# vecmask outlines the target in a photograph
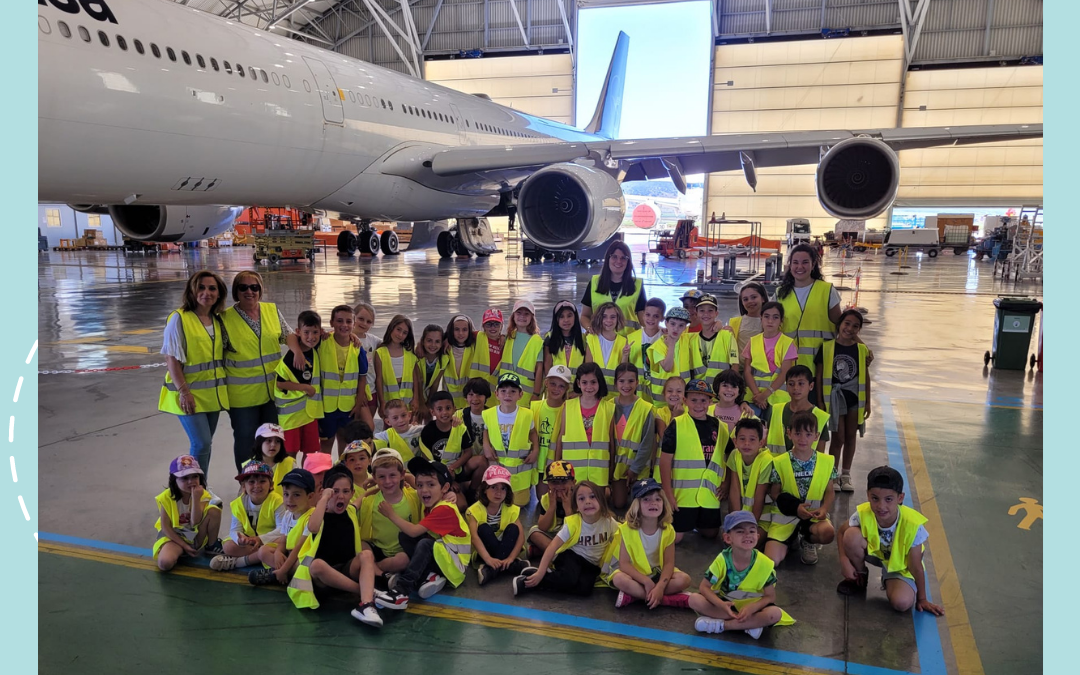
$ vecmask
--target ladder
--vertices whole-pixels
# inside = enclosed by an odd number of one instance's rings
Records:
[[[1041,278],[1043,267],[1043,210],[1041,206],[1024,206],[1021,211],[1013,241],[1013,248],[1008,260],[1014,273],[1014,280]]]
[[[506,237],[505,259],[510,260],[521,259],[521,241],[520,228],[515,226],[515,217],[516,213],[512,212],[508,219],[508,229]]]

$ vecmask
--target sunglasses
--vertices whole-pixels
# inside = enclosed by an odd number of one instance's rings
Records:
[[[257,284],[237,284],[237,288],[238,292],[245,292],[250,291],[258,293],[261,292],[261,285],[256,283]]]

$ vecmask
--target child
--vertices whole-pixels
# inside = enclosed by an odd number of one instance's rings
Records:
[[[468,406],[460,411],[460,416],[464,424],[469,430],[473,443],[471,448],[463,448],[462,455],[469,457],[461,468],[461,472],[455,476],[455,480],[462,485],[467,485],[467,494],[474,495],[478,491],[483,472],[487,467],[488,461],[484,454],[483,442],[484,424],[482,415],[487,408],[487,402],[491,398],[491,388],[484,378],[472,378],[466,384],[463,390]]]
[[[672,507],[663,493],[661,485],[650,477],[634,483],[631,503],[626,515],[626,522],[618,526],[604,569],[608,583],[619,591],[615,604],[616,608],[622,608],[637,600],[645,600],[650,610],[660,605],[686,608],[689,596],[685,591],[691,583],[689,575],[675,568],[675,532],[672,526]]]
[[[520,405],[528,407],[533,398],[539,396],[541,379],[544,373],[542,356],[543,340],[539,334],[533,304],[526,300],[517,300],[514,305],[503,351],[500,358],[499,369],[500,375],[508,372],[516,374],[520,379],[523,392]]]
[[[375,447],[379,449],[386,447],[390,447],[398,451],[406,462],[419,452],[419,436],[425,425],[411,424],[412,417],[405,402],[400,399],[393,399],[385,404],[385,419],[387,426],[385,430],[374,435]]]
[[[423,516],[419,523],[413,524],[402,518],[385,501],[377,508],[400,529],[399,541],[410,560],[403,571],[390,577],[387,591],[379,593],[377,602],[380,607],[403,609],[407,608],[409,594],[416,590],[420,598],[426,599],[439,592],[448,581],[456,588],[465,580],[465,572],[472,556],[471,541],[468,526],[452,498],[451,488],[452,478],[444,465],[429,461],[422,457],[414,457],[406,466],[416,479],[418,494],[424,508]]]
[[[686,383],[681,377],[673,376],[663,382],[663,397],[660,401],[661,407],[656,407],[656,415],[657,437],[663,439],[666,430],[673,420],[685,413],[685,389]],[[655,480],[660,481],[659,453],[657,448],[652,461],[652,476]]]
[[[701,324],[700,330],[691,335],[691,342],[700,354],[705,368],[704,380],[709,383],[713,383],[716,376],[739,363],[736,340],[732,331],[724,329],[722,322],[717,321],[718,311],[717,299],[712,295],[704,294],[697,304],[697,315]]]
[[[525,534],[520,521],[520,507],[507,502],[511,489],[511,474],[504,466],[492,465],[485,470],[478,501],[468,508],[466,518],[471,537],[474,560],[481,560],[477,572],[479,585],[484,585],[504,571],[516,577],[528,566],[527,561],[520,559],[525,542]]]
[[[578,397],[566,402],[559,424],[560,433],[555,444],[555,459],[566,459],[574,465],[577,482],[589,481],[603,488],[608,487],[611,471],[611,421],[614,414],[614,401],[606,398],[608,392],[600,367],[595,363],[584,363],[577,371],[573,388]]]
[[[550,332],[545,339],[543,372],[549,372],[556,364],[569,368],[572,378],[576,373],[577,369],[585,361],[586,349],[578,312],[575,304],[569,301],[563,300],[555,304]]]
[[[390,448],[379,452],[372,465],[375,481],[379,489],[376,493],[363,497],[359,510],[361,540],[370,545],[379,573],[395,573],[404,570],[410,558],[404,551],[399,540],[400,529],[382,512],[380,507],[384,502],[402,519],[414,524],[420,522],[422,509],[419,495],[405,482],[405,467],[398,453]]]
[[[310,534],[299,552],[300,562],[287,589],[290,598],[297,608],[317,609],[320,605],[316,592],[329,588],[360,596],[360,604],[350,613],[355,619],[374,627],[380,627],[383,623],[374,605],[374,577],[376,567],[372,551],[364,547],[359,532],[359,522],[355,508],[350,504],[353,494],[353,477],[347,468],[339,464],[327,470],[323,479],[323,489],[315,508],[308,518],[306,528]]]
[[[669,377],[678,376],[686,382],[704,372],[700,351],[694,348],[686,331],[690,321],[690,314],[684,308],[676,307],[669,310],[666,316],[667,334],[661,339],[656,341],[649,347],[648,360],[650,367],[650,383],[653,389],[653,400],[656,407],[663,405],[663,384]]]
[[[232,521],[229,535],[223,542],[224,553],[213,558],[210,562],[210,568],[216,571],[226,571],[264,561],[273,551],[261,551],[268,544],[277,540],[280,533],[276,528],[275,515],[283,499],[273,491],[273,470],[263,462],[249,461],[235,479],[241,484],[242,494],[231,502]]]
[[[573,513],[573,492],[575,484],[575,470],[569,462],[555,459],[547,468],[545,473],[547,488],[539,501],[539,515],[537,523],[528,532],[529,557],[540,556],[560,530],[567,515]]]
[[[710,413],[722,421],[728,428],[729,432],[733,431],[736,423],[742,418],[755,416],[752,409],[742,400],[746,387],[744,378],[734,369],[728,369],[720,372],[715,379],[711,380],[713,389],[718,398]]]
[[[616,448],[616,453],[611,485],[611,494],[613,507],[619,509],[626,507],[629,490],[639,476],[647,474],[656,446],[656,420],[653,405],[638,396],[638,369],[632,363],[621,363],[615,370],[615,383],[617,395],[614,401],[610,435]]]
[[[762,334],[753,336],[742,353],[745,379],[752,397],[750,403],[756,415],[760,416],[768,406],[789,400],[789,396],[783,390],[788,369],[794,365],[797,355],[794,340],[780,332],[784,311],[783,306],[776,302],[766,302],[762,308]]]
[[[403,400],[413,411],[413,418],[417,420],[422,419],[426,414],[426,405],[422,394],[423,372],[414,351],[415,343],[411,321],[401,314],[394,316],[388,326],[381,346],[375,351],[376,391],[380,416],[385,422],[387,415],[387,403],[392,400]]]
[[[417,346],[416,355],[423,382],[421,389],[423,399],[429,411],[431,396],[439,390],[450,362],[449,356],[445,355],[445,335],[442,327],[434,324],[429,324],[424,328]]]
[[[791,625],[796,621],[774,604],[776,597],[775,589],[776,579],[773,562],[755,549],[759,534],[753,515],[746,511],[734,511],[725,518],[723,539],[728,546],[716,558],[710,566],[696,593],[689,595],[689,606],[700,615],[695,622],[695,629],[700,632],[717,634],[729,630],[742,630],[755,639],[760,638],[764,627],[776,625]]]
[[[847,310],[840,315],[836,340],[825,341],[815,356],[817,386],[821,394],[822,408],[831,415],[829,430],[833,433],[830,448],[830,455],[843,462],[839,481],[833,488],[838,491],[854,492],[850,474],[856,447],[857,432],[864,428],[864,422],[871,412],[871,378],[868,370],[869,360],[869,349],[857,339],[864,321],[862,316],[857,310]]]
[[[764,553],[777,564],[783,561],[790,546],[794,545],[797,539],[801,541],[801,559],[804,564],[817,564],[817,545],[831,543],[836,535],[828,517],[836,493],[826,488],[836,477],[835,464],[833,456],[813,450],[818,437],[818,420],[812,413],[804,411],[793,415],[787,431],[793,445],[791,450],[775,457],[770,479],[771,486],[760,485],[754,499],[764,501],[764,493],[769,490],[779,512],[773,514]]]
[[[653,391],[649,381],[650,370],[648,360],[648,349],[653,343],[662,338],[660,323],[663,319],[666,308],[665,302],[658,298],[650,298],[646,302],[643,312],[643,323],[641,328],[631,332],[627,336],[627,342],[629,346],[628,361],[636,366],[639,373],[639,395],[648,402],[653,402]]]
[[[253,585],[260,586],[275,583],[286,586],[299,560],[299,552],[310,533],[306,529],[307,523],[314,506],[313,495],[315,488],[315,482],[312,474],[302,469],[293,469],[284,476],[278,486],[283,492],[282,503],[274,514],[278,536],[275,546],[261,548],[262,559],[265,567],[253,570],[248,575],[248,581]]]
[[[697,307],[704,294],[701,290],[695,289],[688,289],[681,298],[682,309],[686,311],[688,315],[688,324],[687,333],[694,333],[700,331],[701,327],[701,323],[697,313]]]
[[[321,317],[311,310],[299,313],[297,333],[304,351],[305,364],[303,368],[294,367],[292,353],[287,353],[278,364],[276,371],[276,402],[279,423],[285,433],[285,450],[294,457],[301,451],[306,455],[321,452],[318,422],[324,415],[321,394],[321,366],[318,348],[322,337]]]
[[[369,466],[372,459],[373,445],[367,441],[357,440],[349,443],[340,451],[339,462],[350,470],[354,478],[354,494],[360,495],[376,483],[369,473]]]
[[[433,419],[423,427],[418,437],[419,447],[424,456],[443,463],[450,467],[456,464],[450,471],[453,475],[465,462],[468,458],[463,458],[462,448],[472,448],[473,440],[468,426],[460,422],[460,417],[456,416],[452,395],[444,390],[433,394],[430,400]]]
[[[739,292],[739,305],[740,315],[729,319],[728,323],[736,337],[737,347],[737,354],[741,357],[752,336],[762,334],[761,310],[768,297],[764,286],[756,282],[751,282],[744,285]]]
[[[321,486],[325,475],[333,465],[332,459],[330,455],[326,453],[314,453],[304,457],[303,469],[311,473],[317,486]]]
[[[764,537],[767,533],[772,519],[772,514],[777,512],[770,495],[766,493],[760,507],[755,501],[758,486],[769,484],[774,456],[763,447],[764,433],[764,425],[756,418],[745,418],[737,421],[733,435],[735,451],[730,453],[726,461],[727,475],[727,493],[731,512],[742,510],[753,512]]]
[[[473,359],[476,340],[475,331],[471,319],[465,315],[456,315],[449,322],[445,331],[446,342],[445,353],[449,359],[445,370],[444,379],[446,390],[453,395],[455,409],[460,410],[468,405],[463,389],[470,377],[469,373]]]
[[[485,379],[491,388],[496,385],[501,360],[506,338],[502,335],[503,317],[501,310],[490,308],[484,312],[482,319],[482,333],[477,334],[472,363],[470,371],[470,377],[479,377]],[[494,407],[495,401],[489,398],[487,407]]]
[[[189,455],[182,455],[171,461],[169,471],[168,488],[155,497],[159,517],[154,527],[160,535],[153,547],[153,557],[161,571],[169,571],[175,566],[181,556],[197,557],[212,540],[216,541],[221,519],[221,500],[207,489],[204,473],[195,458]]]
[[[354,317],[353,334],[359,338],[360,345],[368,356],[370,361],[376,350],[380,346],[381,342],[378,337],[370,332],[375,320],[375,310],[371,305],[365,302],[360,302],[353,307]],[[376,388],[375,369],[370,362],[366,378],[365,398],[369,408],[369,412],[373,417],[378,408],[378,401],[374,393]]]
[[[352,343],[352,333],[354,314],[352,308],[347,305],[340,305],[333,308],[331,316],[332,339],[322,340],[319,345],[319,356],[324,415],[318,424],[322,452],[331,453],[336,439],[339,450],[347,443],[341,439],[340,430],[353,419],[360,419],[370,425],[374,424],[367,402],[365,387],[368,368],[367,352]]]
[[[928,611],[937,616],[944,615],[944,609],[927,599],[923,549],[929,535],[924,526],[927,519],[915,510],[904,505],[903,479],[899,472],[886,465],[872,470],[867,477],[867,502],[858,506],[854,514],[841,528],[838,536],[841,571],[844,577],[836,590],[843,595],[865,594],[868,584],[867,563],[882,569],[882,587],[895,611],[906,612],[914,606],[920,611]]]
[[[696,529],[701,536],[712,539],[718,535],[721,522],[720,502],[725,498],[723,452],[728,443],[728,428],[707,413],[714,394],[703,380],[693,380],[686,385],[686,414],[674,419],[665,431],[661,444],[660,467],[661,483],[670,502],[677,506],[673,523],[678,544],[686,533]]]
[[[547,491],[547,485],[539,481],[539,477],[546,469],[548,462],[555,458],[551,448],[551,441],[558,437],[560,420],[565,402],[567,392],[573,377],[569,368],[563,365],[556,365],[549,368],[545,382],[545,397],[541,400],[533,401],[530,407],[538,436],[539,450],[536,470],[532,475],[538,497]]]
[[[625,327],[621,310],[614,302],[605,302],[598,307],[594,313],[590,332],[585,338],[588,356],[586,360],[598,364],[601,368],[607,388],[613,398],[615,390],[614,373],[616,367],[627,360],[629,356],[629,348],[626,339],[622,334]]]
[[[282,495],[281,481],[286,474],[295,468],[295,459],[287,454],[285,447],[285,433],[278,424],[267,423],[260,426],[257,430],[252,455],[252,460],[264,463],[273,469],[272,489],[280,498]]]
[[[538,566],[527,568],[511,582],[515,597],[536,588],[584,596],[591,595],[601,573],[601,564],[606,557],[618,525],[608,507],[601,487],[587,480],[578,482],[573,491],[574,513],[567,516],[558,534],[548,545]],[[556,560],[557,564],[554,569],[550,569]]]
[[[505,373],[500,376],[496,393],[499,403],[498,407],[486,410],[482,415],[485,425],[483,439],[484,453],[490,464],[500,464],[512,474],[511,484],[514,506],[528,505],[539,448],[539,444],[530,408],[518,407],[518,401],[521,397],[521,385],[518,376],[513,373]]]
[[[824,446],[820,444],[828,441],[829,435],[828,425],[830,416],[823,410],[814,406],[810,401],[809,396],[814,385],[813,374],[808,367],[796,363],[787,371],[785,388],[791,400],[772,405],[767,414],[768,428],[766,439],[767,448],[774,456],[779,455],[792,448],[792,441],[785,433],[792,416],[800,412],[811,412],[817,420],[819,437],[812,446],[815,451]]]

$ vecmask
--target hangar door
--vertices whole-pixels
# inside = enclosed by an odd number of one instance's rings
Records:
[[[487,57],[476,59],[435,60],[424,62],[426,80],[466,93],[484,93],[496,102],[524,113],[545,117],[568,124],[573,124],[573,64],[570,54],[547,54],[510,57]]]

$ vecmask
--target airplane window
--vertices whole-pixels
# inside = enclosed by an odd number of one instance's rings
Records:
[[[261,77],[264,83],[267,83],[269,80],[267,73],[265,70],[260,70]]]
[[[387,107],[384,99],[380,99],[381,106],[385,109]]]
[[[170,47],[166,47],[166,53],[171,61],[175,62],[177,60],[176,57],[175,51]]]
[[[271,73],[273,81],[275,85],[280,86],[280,79],[277,73],[276,72],[272,73]]]
[[[161,58],[161,54],[160,50],[156,44],[155,43],[151,43],[151,50],[153,54],[156,58]]]
[[[211,66],[215,72],[219,71],[219,67],[218,63],[215,58],[211,58],[210,60]]]
[[[116,42],[118,46],[121,50],[126,51],[127,49],[127,45],[126,41],[119,33],[116,37]]]
[[[90,42],[91,38],[88,30],[84,26],[79,26],[78,31],[81,39],[85,42]]]
[[[181,55],[186,65],[192,65],[192,61],[189,54],[185,51],[181,50]]]
[[[236,74],[242,78],[245,77],[244,69],[242,65],[238,63],[236,65]]]
[[[303,82],[304,88],[306,92],[310,93],[311,91],[310,85],[306,79]]]
[[[257,75],[255,70],[253,67],[249,67],[248,71],[251,79],[257,81]]]
[[[136,50],[140,55],[145,54],[145,50],[141,41],[136,39],[133,42]]]
[[[388,106],[389,110],[393,111],[393,105],[392,101],[388,101]]]
[[[229,62],[227,61],[223,61],[223,65],[225,70],[227,74],[231,75],[233,73],[232,68]]]
[[[349,91],[349,98],[350,102],[354,102],[354,95],[352,91]]]
[[[51,27],[47,19],[42,16],[38,16],[38,21],[39,29],[42,33],[47,35],[51,33]]]
[[[98,31],[98,36],[100,41],[103,46],[108,47],[109,45],[109,40],[107,35],[102,31]]]
[[[198,54],[196,54],[196,60],[199,65],[200,68],[206,68],[206,63],[202,56]]]
[[[71,33],[70,29],[66,23],[62,21],[58,21],[58,26],[60,33],[66,38],[71,38]]]
[[[289,79],[287,75],[283,75],[282,77],[284,85],[288,88],[291,88],[291,84]]]

